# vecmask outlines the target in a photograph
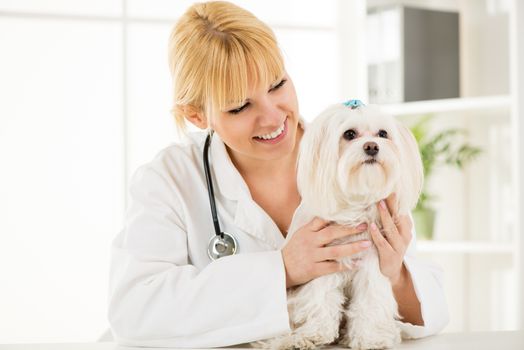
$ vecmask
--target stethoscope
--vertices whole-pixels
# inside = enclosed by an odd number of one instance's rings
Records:
[[[210,130],[205,141],[203,153],[203,161],[204,169],[208,190],[209,199],[215,234],[210,240],[208,244],[207,252],[210,259],[215,260],[226,256],[233,255],[238,251],[238,244],[234,236],[228,233],[221,231],[217,215],[216,205],[212,181],[210,173],[208,157],[208,152],[213,134],[213,130]]]
[[[228,233],[221,231],[217,215],[216,206],[213,187],[209,167],[208,156],[208,152],[213,134],[213,130],[210,129],[205,141],[203,153],[203,161],[204,169],[208,190],[209,199],[215,234],[209,241],[207,251],[210,259],[215,260],[227,256],[236,254],[238,250],[238,243],[234,236]],[[342,104],[352,109],[356,109],[364,104],[359,100],[350,100]]]

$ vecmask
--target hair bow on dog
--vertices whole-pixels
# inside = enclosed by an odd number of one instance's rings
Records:
[[[362,101],[355,99],[351,99],[353,100],[349,100],[343,103],[343,105],[352,109],[355,109],[361,106],[364,106],[364,102],[363,104]]]

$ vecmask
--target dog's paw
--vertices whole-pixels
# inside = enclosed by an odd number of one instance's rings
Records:
[[[354,328],[349,329],[347,333],[344,334],[342,338],[338,343],[352,349],[366,350],[375,349],[387,349],[394,348],[401,343],[400,329],[393,325],[385,325],[385,327],[375,327],[377,328],[370,327],[366,330],[362,329],[358,330]],[[372,332],[368,331],[373,328]]]
[[[338,334],[307,335],[305,335],[296,333],[289,335],[283,336],[254,343],[251,343],[252,347],[275,350],[309,350],[316,349],[321,346],[330,344],[334,342],[338,335]]]
[[[396,347],[396,346],[400,344],[400,339],[392,338],[372,338],[368,339],[362,338],[358,338],[347,339],[343,339],[340,344],[352,349],[359,350],[384,349],[392,349]]]
[[[270,350],[298,350],[302,349],[311,350],[317,348],[313,342],[302,339],[298,339],[294,336],[289,335],[256,342],[250,344],[252,347]]]

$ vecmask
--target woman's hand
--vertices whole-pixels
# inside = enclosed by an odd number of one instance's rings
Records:
[[[370,231],[373,241],[377,248],[380,262],[380,269],[383,275],[388,277],[394,287],[398,283],[405,274],[403,263],[404,256],[408,246],[412,238],[412,225],[411,221],[407,215],[398,216],[398,209],[396,205],[397,202],[394,193],[385,200],[380,201],[377,205],[382,223],[382,234],[373,222],[370,226]]]
[[[409,273],[403,263],[404,256],[407,249],[412,238],[412,225],[411,221],[407,215],[398,217],[398,209],[396,206],[396,199],[394,193],[384,201],[377,203],[382,223],[384,236],[379,231],[375,224],[370,224],[370,230],[372,238],[378,250],[381,271],[391,282],[394,295],[398,305],[398,310],[403,322],[407,322],[415,325],[423,326],[424,322],[421,312],[421,306],[415,291],[412,279]]]
[[[327,221],[317,218],[315,218],[307,224],[296,231],[282,250],[282,254],[286,272],[286,287],[288,288],[302,284],[320,276],[348,269],[343,264],[333,260],[352,255],[366,249],[371,245],[371,241],[359,241],[346,244],[326,247],[326,245],[336,239],[349,235],[361,233],[367,229],[367,224],[362,224],[354,228],[331,224]]]

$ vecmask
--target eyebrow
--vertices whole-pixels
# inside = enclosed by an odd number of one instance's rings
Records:
[[[249,98],[247,98],[239,104],[237,105],[236,103],[233,107],[229,107],[225,108],[226,111],[230,111],[229,110],[238,108],[251,101],[251,99]],[[273,88],[274,86],[279,84],[282,80],[286,79],[285,75],[281,77],[277,78],[274,82],[269,85],[269,89]],[[226,105],[227,107],[233,103],[231,102]]]
[[[231,107],[227,107],[226,110],[228,110],[235,109],[244,105],[248,102],[250,102],[250,98],[249,98],[245,99],[246,100],[240,102],[240,104],[236,104]]]

